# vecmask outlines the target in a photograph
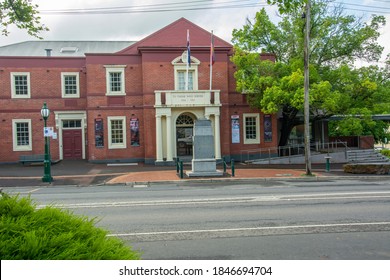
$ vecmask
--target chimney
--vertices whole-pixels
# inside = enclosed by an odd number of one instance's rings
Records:
[[[46,53],[47,58],[48,57],[51,57],[52,49],[45,49]]]

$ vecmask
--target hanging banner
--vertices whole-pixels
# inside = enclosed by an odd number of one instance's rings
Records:
[[[104,147],[104,136],[103,123],[103,119],[99,118],[97,119],[95,119],[95,147]]]
[[[139,131],[139,122],[138,118],[132,118],[130,119],[130,123],[131,141],[131,146],[140,146]]]
[[[239,115],[233,115],[231,116],[231,120],[232,138],[232,143],[240,143],[240,128],[239,119]]]
[[[267,142],[272,142],[272,119],[271,115],[264,115],[264,141]]]

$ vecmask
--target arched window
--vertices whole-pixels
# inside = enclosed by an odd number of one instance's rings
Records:
[[[178,126],[192,126],[194,124],[194,120],[193,119],[190,115],[184,114],[180,115],[177,119],[176,124]]]

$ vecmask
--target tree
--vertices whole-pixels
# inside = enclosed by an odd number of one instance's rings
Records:
[[[337,71],[330,73],[335,77],[329,78],[336,80],[340,91],[349,92],[345,96],[344,101],[348,108],[344,107],[345,112],[342,119],[337,121],[331,121],[329,132],[331,136],[344,136],[367,135],[372,135],[377,142],[382,141],[386,138],[390,140],[390,135],[387,131],[389,124],[382,121],[375,121],[372,116],[376,114],[390,114],[390,83],[389,60],[387,60],[387,65],[383,68],[373,65],[367,67],[363,67],[359,69],[351,69],[347,67],[342,67]]]
[[[237,82],[237,90],[247,93],[250,104],[266,113],[274,113],[281,112],[283,118],[279,146],[286,145],[291,130],[298,123],[297,116],[303,109],[303,65],[304,21],[301,17],[303,1],[271,1],[278,2],[283,13],[280,22],[276,24],[272,22],[264,9],[257,13],[254,21],[248,20],[241,30],[233,29],[233,42],[235,46],[235,53],[231,60],[237,65],[238,70],[235,75]],[[384,16],[373,16],[369,23],[365,23],[355,16],[345,15],[341,6],[332,7],[327,0],[312,1],[310,35],[311,39],[310,56],[310,104],[312,119],[318,119],[325,118],[335,114],[345,113],[349,105],[346,100],[352,102],[353,98],[345,98],[351,94],[346,84],[343,89],[337,85],[337,75],[331,75],[346,67],[352,69],[355,59],[360,58],[370,62],[379,60],[383,48],[377,42],[380,27],[385,24]],[[258,60],[261,52],[273,53],[277,56],[275,64]],[[283,2],[289,2],[290,6],[283,6]],[[364,83],[362,87],[370,86],[370,83]]]
[[[2,0],[0,3],[0,17],[1,33],[5,36],[9,35],[8,27],[14,24],[20,29],[25,29],[29,35],[42,39],[39,35],[42,32],[50,30],[41,23],[41,18],[37,15],[39,14],[38,9],[37,11],[38,6],[31,3],[31,0]]]

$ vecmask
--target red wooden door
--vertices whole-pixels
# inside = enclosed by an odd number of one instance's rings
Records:
[[[74,129],[76,130],[63,130],[63,158],[66,159],[82,159],[82,130],[78,129],[78,130]]]

